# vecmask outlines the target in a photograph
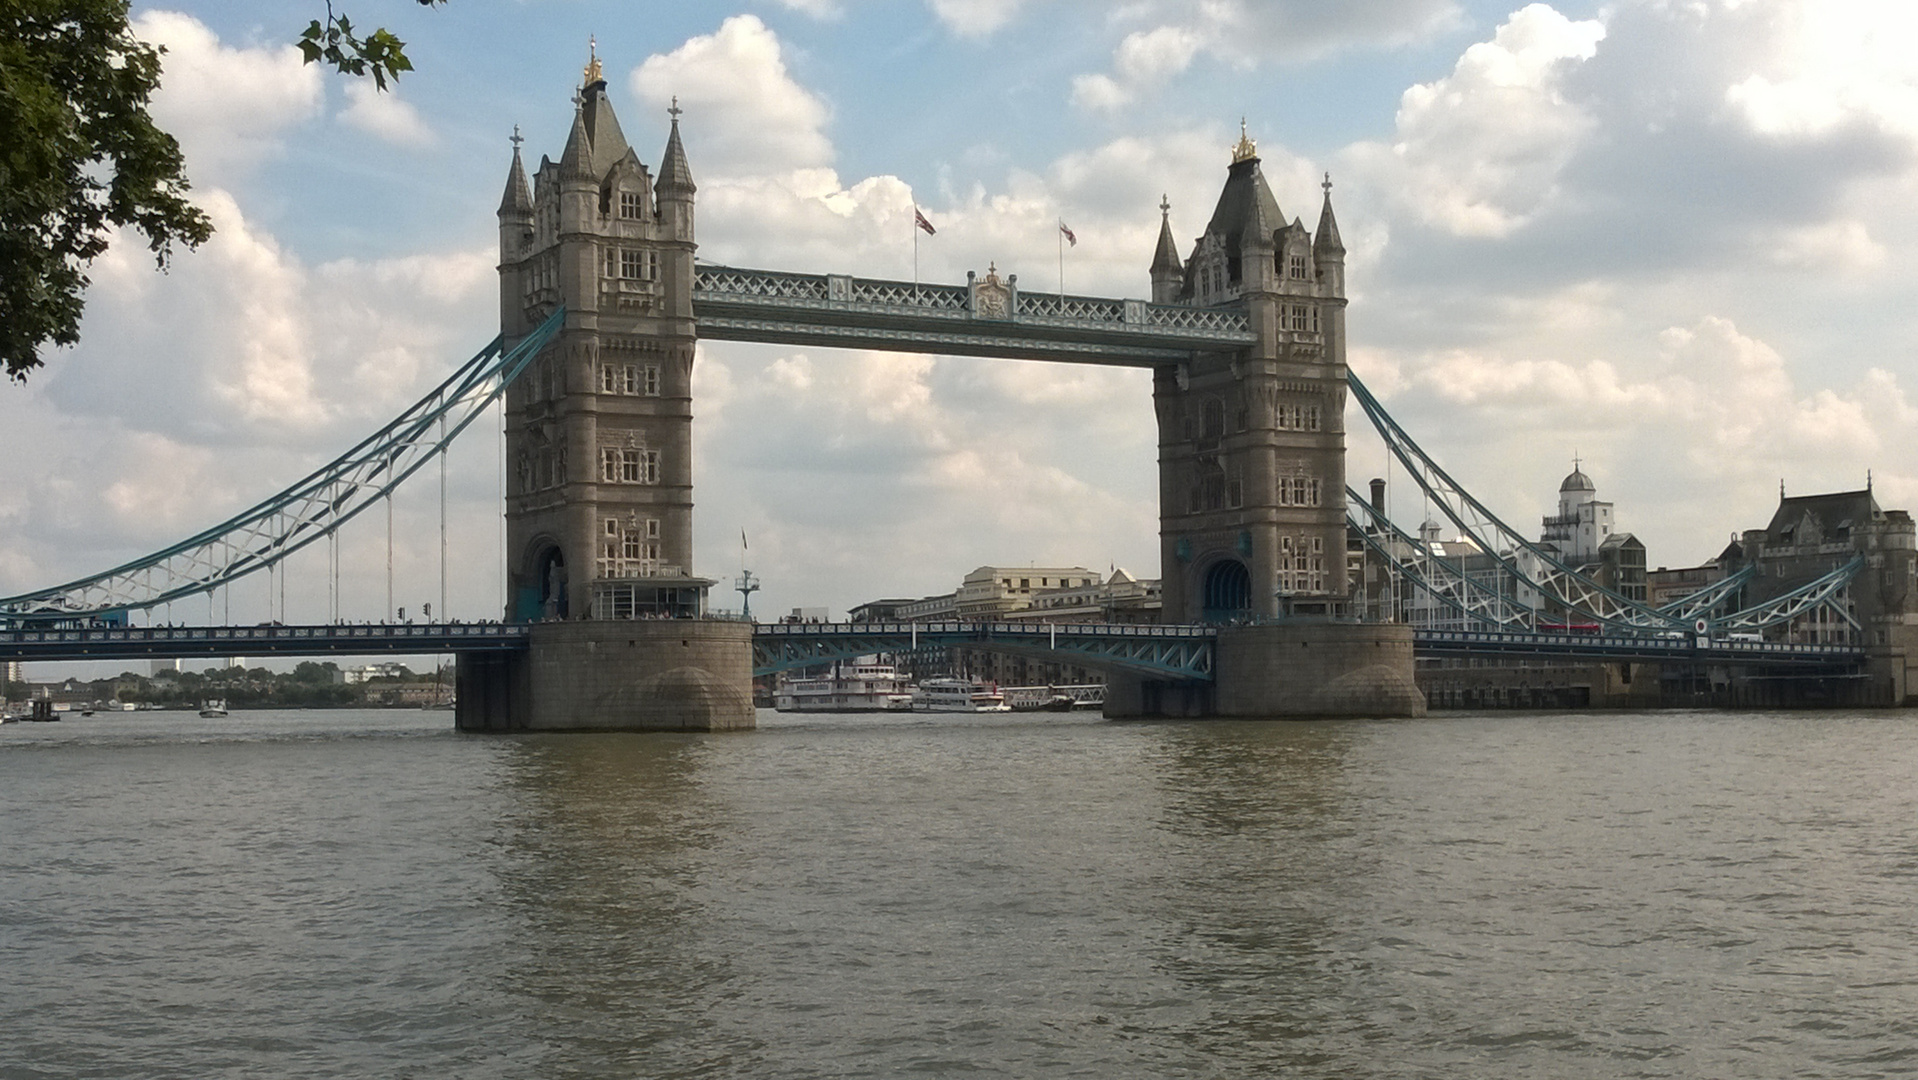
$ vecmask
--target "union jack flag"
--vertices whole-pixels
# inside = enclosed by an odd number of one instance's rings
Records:
[[[1059,228],[1064,237],[1069,244],[1076,247],[1076,237],[1072,230],[1062,221],[1059,222]]]
[[[917,227],[921,229],[929,235],[936,235],[936,230],[919,209],[915,205],[915,220]]]

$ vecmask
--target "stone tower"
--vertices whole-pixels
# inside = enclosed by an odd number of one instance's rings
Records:
[[[596,56],[586,68],[570,133],[558,163],[544,157],[529,186],[516,141],[500,212],[501,329],[509,348],[561,304],[567,309],[563,330],[508,391],[506,398],[508,620],[560,618],[623,619],[700,614],[711,581],[691,576],[692,537],[691,380],[695,333],[691,303],[695,188],[679,136],[677,106],[656,180],[622,136]]]
[[[1160,435],[1161,531],[1164,617],[1167,622],[1229,621],[1273,616],[1344,617],[1348,609],[1343,418],[1346,389],[1344,251],[1330,201],[1329,176],[1316,234],[1308,233],[1300,220],[1286,221],[1261,172],[1255,144],[1242,133],[1212,217],[1187,258],[1180,260],[1166,205],[1151,274],[1154,302],[1205,307],[1242,302],[1259,341],[1239,354],[1205,354],[1188,364],[1162,367],[1155,372],[1154,395]]]

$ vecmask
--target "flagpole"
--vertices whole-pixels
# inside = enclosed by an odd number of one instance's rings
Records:
[[[1057,234],[1059,267],[1059,292],[1061,303],[1060,315],[1064,315],[1065,298],[1063,276],[1064,223],[1060,220]]]
[[[916,301],[919,290],[919,255],[918,250],[919,246],[917,238],[920,231],[918,223],[920,215],[915,202],[914,207],[915,214],[914,218],[909,224],[913,238],[913,273],[914,295]]]

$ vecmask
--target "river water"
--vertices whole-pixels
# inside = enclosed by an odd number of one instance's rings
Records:
[[[1092,717],[795,717],[762,712],[759,732],[709,736],[459,736],[446,713],[363,712],[107,715],[0,728],[0,1077],[1260,1077],[1874,1077],[1918,1074],[1918,713],[1503,715],[1319,724],[1107,723]]]

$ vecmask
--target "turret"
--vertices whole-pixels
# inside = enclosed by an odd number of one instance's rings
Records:
[[[1162,194],[1162,223],[1155,253],[1150,269],[1153,302],[1159,304],[1176,303],[1182,280],[1183,264],[1179,257],[1177,245],[1169,225],[1169,200]]]
[[[677,119],[681,113],[675,97],[669,111],[671,122],[668,142],[663,154],[656,189],[661,221],[671,239],[694,241],[693,208],[696,189],[681,140]]]
[[[668,143],[662,155],[659,177],[655,187],[661,236],[664,241],[663,261],[664,295],[668,314],[690,319],[692,314],[690,299],[693,277],[693,253],[695,249],[694,200],[696,189],[681,139],[678,122],[681,113],[675,97],[668,111],[671,119]]]
[[[522,307],[520,300],[523,290],[520,262],[533,248],[535,220],[534,204],[520,153],[521,136],[516,125],[512,137],[513,157],[498,213],[502,333],[511,338],[519,337],[527,328],[522,325]]]
[[[1321,284],[1329,296],[1340,297],[1345,296],[1344,267],[1345,253],[1330,199],[1331,183],[1328,171],[1323,182],[1324,200],[1313,246],[1313,253]]]

